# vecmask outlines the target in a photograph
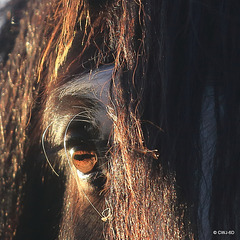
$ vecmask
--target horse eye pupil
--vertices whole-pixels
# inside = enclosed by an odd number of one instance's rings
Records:
[[[88,159],[94,158],[95,156],[96,155],[88,154],[77,154],[77,152],[74,156],[74,160],[82,161]]]
[[[72,160],[75,167],[80,171],[85,174],[86,174],[92,171],[97,162],[97,156],[95,152],[85,151],[70,151],[71,153]]]

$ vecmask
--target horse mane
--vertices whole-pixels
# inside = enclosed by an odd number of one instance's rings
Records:
[[[238,2],[230,3],[226,1],[215,3],[189,1],[184,3],[177,1],[126,1],[102,1],[98,3],[80,0],[41,0],[29,0],[19,24],[19,32],[8,58],[2,65],[0,74],[1,106],[0,142],[1,150],[1,177],[0,196],[3,196],[0,215],[1,235],[11,239],[16,233],[19,220],[24,207],[24,188],[31,175],[28,169],[33,152],[32,147],[40,143],[41,136],[44,131],[42,120],[47,97],[54,88],[76,73],[110,64],[114,66],[110,92],[112,104],[109,108],[109,115],[113,122],[113,144],[111,151],[109,177],[105,186],[106,204],[111,211],[111,218],[105,227],[108,239],[128,239],[151,235],[157,238],[160,231],[168,239],[181,239],[196,238],[202,230],[197,210],[201,208],[199,192],[204,174],[201,166],[202,152],[201,128],[202,122],[203,97],[209,86],[213,89],[214,107],[214,118],[216,122],[216,143],[213,164],[212,190],[210,194],[210,223],[211,229],[235,230],[238,237],[240,196],[239,183],[239,89],[239,58],[238,45],[240,36],[237,30],[239,26]],[[64,166],[59,166],[56,162],[56,167],[63,172],[61,176],[62,182],[69,181],[64,174]],[[74,186],[69,195],[65,196],[66,201],[73,199]],[[59,187],[59,196],[63,199],[63,187]],[[44,165],[41,158],[34,168]],[[156,148],[160,155],[158,159],[155,154]],[[59,236],[66,234],[64,228]],[[117,219],[125,219],[121,223]],[[157,224],[155,219],[161,219]],[[153,211],[156,215],[150,216]]]

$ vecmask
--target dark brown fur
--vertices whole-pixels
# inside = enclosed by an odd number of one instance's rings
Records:
[[[214,4],[205,6],[204,1],[195,6],[193,2],[181,3],[176,1],[171,5],[166,1],[126,1],[44,0],[29,0],[19,27],[19,33],[12,51],[1,69],[1,113],[0,136],[1,153],[0,174],[1,178],[0,193],[2,199],[0,220],[1,224],[1,237],[23,239],[31,238],[88,239],[199,239],[202,226],[198,218],[198,211],[202,206],[199,202],[200,182],[203,175],[201,165],[201,114],[204,89],[212,84],[215,96],[214,100],[217,135],[213,174],[209,219],[211,230],[235,230],[239,220],[239,189],[238,170],[234,170],[233,163],[239,165],[238,131],[239,101],[237,93],[239,71],[236,65],[238,58],[233,52],[236,48],[224,52],[224,47],[236,44],[238,37],[233,7]],[[54,92],[75,77],[96,69],[101,69],[109,65],[113,67],[109,94],[108,115],[112,122],[107,153],[107,163],[103,168],[106,183],[99,188],[95,188],[90,184],[78,179],[76,173],[69,168],[68,157],[63,150],[56,153],[62,143],[56,140],[55,133],[57,127],[52,122],[60,121],[65,126],[62,117],[69,116],[68,122],[77,113],[71,106],[71,102],[62,106]],[[59,178],[46,169],[46,164],[40,144],[42,135],[46,129],[45,141],[51,163],[59,174]],[[96,101],[79,96],[78,106],[86,108],[94,112],[89,121],[93,121],[98,109]],[[52,219],[45,226],[41,226],[41,219],[44,215]],[[219,32],[213,27],[216,19],[221,23]],[[33,221],[36,225],[33,229],[23,233]],[[227,203],[227,210],[221,213],[220,208]],[[210,39],[206,38],[205,31],[213,33]],[[106,221],[101,220],[103,210],[107,215]],[[59,214],[54,220],[51,209]],[[229,58],[233,64],[222,63]],[[41,203],[36,216],[34,210]],[[227,31],[230,38],[222,37]],[[226,176],[224,169],[233,174]],[[160,156],[156,156],[156,149],[160,151]],[[206,23],[211,20],[210,28]],[[219,103],[222,97],[225,103]],[[222,185],[227,193],[221,190]],[[224,114],[220,113],[223,106]],[[213,44],[217,50],[212,50]],[[37,169],[42,169],[40,175]]]

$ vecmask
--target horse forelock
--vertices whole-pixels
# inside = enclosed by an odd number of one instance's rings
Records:
[[[56,1],[33,1],[28,5],[29,9],[21,23],[20,34],[16,41],[20,41],[22,45],[15,48],[6,65],[16,66],[10,71],[3,72],[4,85],[3,89],[11,87],[13,91],[23,87],[23,92],[12,98],[14,102],[8,112],[14,112],[19,106],[17,102],[21,102],[25,105],[19,109],[26,109],[15,117],[19,120],[16,125],[23,129],[22,133],[16,130],[14,134],[21,135],[22,141],[15,137],[15,139],[21,146],[18,157],[19,171],[23,163],[23,150],[27,151],[35,142],[24,146],[25,140],[25,130],[29,123],[29,119],[32,109],[32,101],[35,100],[34,112],[39,111],[40,115],[32,117],[32,124],[35,128],[34,133],[36,139],[40,138],[41,134],[52,121],[59,121],[64,124],[60,116],[55,119],[50,115],[56,110],[47,103],[55,84],[61,85],[64,80],[65,75],[70,73],[78,63],[81,69],[85,67],[83,53],[88,51],[93,45],[98,53],[92,62],[101,63],[102,54],[105,50],[105,44],[109,43],[112,49],[116,49],[115,60],[111,91],[112,104],[109,105],[109,115],[113,122],[114,133],[109,164],[109,171],[105,191],[106,203],[101,196],[99,201],[92,197],[92,203],[100,210],[109,209],[109,216],[108,221],[105,225],[95,217],[86,220],[94,211],[91,206],[82,207],[86,199],[77,193],[75,179],[70,171],[66,170],[68,176],[63,215],[63,221],[60,234],[64,239],[68,236],[85,236],[77,229],[88,227],[87,236],[96,225],[100,229],[105,228],[105,237],[111,239],[117,236],[122,239],[152,235],[158,238],[165,236],[169,239],[174,239],[182,237],[181,221],[174,215],[176,198],[173,185],[173,177],[165,178],[160,169],[158,173],[151,173],[151,157],[142,157],[138,152],[145,151],[139,118],[137,111],[138,101],[134,101],[126,108],[128,103],[125,99],[126,93],[132,86],[138,63],[138,58],[145,62],[146,59],[137,57],[144,52],[144,31],[136,36],[134,30],[143,28],[145,19],[145,13],[141,2],[128,4],[124,1],[115,5],[109,13],[100,13],[98,18],[90,18],[90,7],[84,1],[72,1],[69,6],[65,0],[60,3]],[[76,27],[83,30],[83,34],[77,35],[82,46],[75,54],[70,52],[74,39]],[[130,70],[131,76],[129,80],[117,82],[115,72]],[[106,34],[99,47],[95,42],[95,34],[102,31]],[[106,23],[107,29],[103,31],[100,25],[103,18],[107,19]],[[17,145],[11,140],[7,149],[12,150]],[[73,232],[66,233],[71,222],[75,226]],[[11,84],[11,79],[15,74],[19,76],[18,81]],[[70,64],[70,68],[60,68],[66,60]],[[136,94],[134,89],[127,99],[133,99]],[[37,9],[38,14],[31,15],[31,9]],[[18,182],[16,187],[21,189],[23,183]],[[43,125],[39,123],[39,119],[45,121]],[[10,119],[6,116],[5,121],[10,123]],[[54,96],[50,102],[55,103]],[[154,180],[154,174],[159,176]],[[159,208],[158,202],[161,202],[161,208]],[[14,223],[10,224],[14,230]],[[89,101],[84,104],[89,106]],[[95,233],[90,233],[92,238]],[[130,85],[125,89],[124,85]],[[84,221],[78,220],[84,217]],[[14,59],[17,54],[18,59]],[[23,84],[28,84],[25,88]]]

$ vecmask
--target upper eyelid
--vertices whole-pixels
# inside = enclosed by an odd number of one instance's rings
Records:
[[[104,140],[98,139],[89,139],[85,140],[73,139],[68,139],[70,140],[66,141],[66,145],[67,149],[71,149],[70,148],[79,146],[80,147],[94,147],[98,149],[99,148],[108,148],[109,143],[108,139],[102,139]]]
[[[100,86],[102,83],[106,89],[104,93],[106,99],[105,103],[101,102],[101,99],[96,98],[97,96],[85,94],[86,86],[84,87],[81,83],[82,80],[89,80],[89,74],[82,75],[80,80],[76,78],[67,83],[63,84],[63,85],[52,92],[48,97],[44,115],[44,119],[50,119],[54,122],[51,126],[51,133],[48,139],[57,145],[62,145],[62,140],[65,134],[66,127],[74,115],[82,116],[81,121],[91,122],[95,128],[98,125],[96,120],[98,115],[107,114],[106,109],[107,100],[109,95],[108,94],[109,86],[104,84],[106,81],[110,81],[112,75],[113,67],[107,67],[102,67],[94,72],[92,74],[92,78],[101,83],[98,87],[100,92],[103,86]],[[73,87],[72,83],[74,83],[77,90],[71,89]],[[104,126],[104,130],[103,134],[107,133]],[[66,91],[60,95],[59,94],[61,91]],[[46,121],[46,127],[49,121]],[[63,88],[69,87],[67,90]],[[76,96],[71,94],[76,93]],[[100,75],[100,79],[96,79],[99,77]],[[79,121],[78,119],[73,121]]]

